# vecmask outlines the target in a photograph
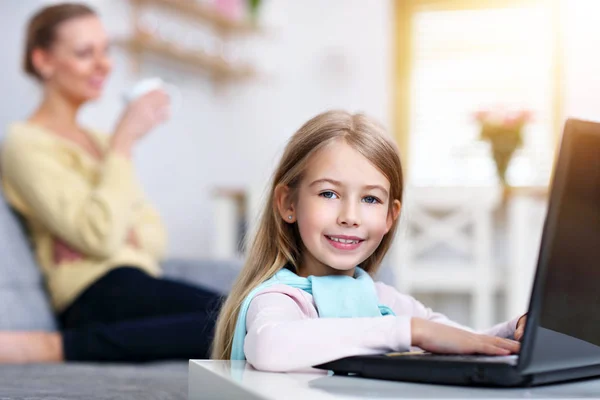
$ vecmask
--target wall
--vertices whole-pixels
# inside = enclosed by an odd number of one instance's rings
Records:
[[[600,13],[600,2],[593,0],[562,0],[563,11],[562,16],[563,21],[564,75],[563,85],[565,94],[564,103],[564,116],[576,117],[599,121],[600,115],[600,57],[598,51],[600,44],[600,27],[598,20]]]
[[[0,122],[3,128],[11,121],[23,118],[30,113],[34,106],[38,95],[38,87],[21,73],[21,61],[24,33],[25,29],[24,22],[29,16],[43,2],[39,0],[24,0],[17,2],[0,2],[0,24],[4,35],[10,35],[10,39],[6,36],[2,42],[1,48],[3,61],[0,65],[1,86],[5,96],[0,102]],[[2,137],[4,128],[0,132],[0,138]]]
[[[140,144],[135,156],[139,176],[149,196],[164,216],[170,235],[170,256],[201,257],[210,255],[214,229],[212,193],[215,186],[263,187],[287,138],[308,118],[329,108],[342,108],[370,113],[389,125],[391,90],[391,1],[333,0],[319,1],[265,0],[263,16],[270,28],[265,35],[247,40],[241,48],[268,75],[257,81],[217,89],[204,77],[169,62],[150,58],[138,77],[133,74],[128,54],[119,48],[113,50],[115,68],[103,98],[84,109],[81,122],[110,132],[123,106],[122,92],[139,77],[159,75],[182,88],[183,105],[174,112],[173,119],[153,133]],[[5,41],[6,62],[0,67],[10,71],[9,91],[20,94],[18,102],[7,101],[0,108],[3,127],[11,120],[25,117],[35,104],[37,93],[35,87],[18,73],[21,41]],[[112,37],[124,37],[131,31],[128,1],[94,0],[86,2],[98,9]],[[38,2],[28,1],[16,5],[0,2],[0,14],[11,30],[22,31],[28,14]],[[164,34],[193,42],[192,26],[165,16],[155,25]]]

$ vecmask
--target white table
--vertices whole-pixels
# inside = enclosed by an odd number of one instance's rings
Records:
[[[243,361],[224,361],[190,360],[189,367],[189,400],[210,399],[241,399],[254,400],[277,399],[293,400],[298,399],[323,400],[340,399],[384,399],[457,398],[473,400],[480,399],[505,399],[520,398],[545,399],[600,398],[600,379],[522,389],[500,389],[419,384],[330,375],[326,373],[275,373],[259,372]]]

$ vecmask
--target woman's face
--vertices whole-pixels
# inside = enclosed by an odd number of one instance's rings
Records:
[[[112,68],[112,63],[108,53],[109,41],[108,36],[99,18],[95,16],[85,16],[66,21],[57,28],[55,41],[48,50],[38,50],[38,54],[34,56],[34,62],[44,79],[44,84],[49,88],[56,90],[73,102],[80,103],[96,99],[101,96],[105,81]]]

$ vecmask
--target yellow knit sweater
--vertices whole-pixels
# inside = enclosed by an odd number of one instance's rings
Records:
[[[92,138],[104,152],[104,160],[98,161],[76,144],[32,123],[16,123],[11,125],[3,143],[0,155],[0,171],[5,195],[8,202],[23,215],[28,224],[39,264],[43,271],[54,308],[58,313],[69,306],[82,291],[113,268],[124,265],[138,267],[155,276],[159,274],[159,262],[164,255],[166,239],[165,229],[156,210],[147,202],[128,159],[108,150],[108,137],[93,133]],[[54,252],[57,238],[79,253],[81,257],[55,263]],[[137,237],[137,246],[132,245],[127,239],[131,229]]]

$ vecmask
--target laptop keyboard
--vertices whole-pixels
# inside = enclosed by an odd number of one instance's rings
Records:
[[[455,355],[435,354],[424,352],[406,352],[404,353],[390,353],[385,355],[389,357],[401,357],[409,359],[421,359],[425,358],[429,361],[461,362],[492,363],[500,363],[513,365],[517,365],[518,359],[518,355],[498,356],[472,355]]]

